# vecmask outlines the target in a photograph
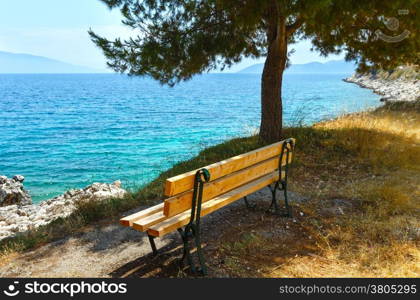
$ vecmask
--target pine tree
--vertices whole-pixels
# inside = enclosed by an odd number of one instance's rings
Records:
[[[148,75],[164,84],[173,85],[181,81],[190,79],[193,75],[213,70],[226,68],[246,57],[266,57],[261,82],[261,118],[260,137],[269,143],[281,139],[282,120],[282,109],[281,90],[283,73],[288,64],[288,56],[290,45],[302,39],[310,39],[314,50],[325,56],[344,52],[346,60],[354,60],[358,65],[359,71],[374,68],[389,69],[403,63],[419,63],[419,41],[417,34],[420,18],[416,18],[417,0],[256,0],[101,0],[112,9],[116,8],[121,10],[124,24],[136,30],[137,36],[126,40],[116,39],[111,41],[90,31],[91,37],[95,44],[101,48],[108,61],[108,65],[116,71],[136,75]]]

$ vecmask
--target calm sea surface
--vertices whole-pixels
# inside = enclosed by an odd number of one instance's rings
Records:
[[[71,188],[83,187],[95,181],[110,182],[120,179],[126,187],[135,188],[147,182],[178,161],[190,158],[203,147],[221,142],[226,139],[252,133],[259,126],[260,108],[260,76],[255,74],[210,74],[201,76],[173,88],[163,87],[149,79],[133,78],[112,74],[86,75],[0,75],[0,175],[12,176],[19,173],[26,177],[25,184],[36,202],[55,196]],[[283,92],[285,123],[291,125],[301,123],[308,124],[344,113],[362,110],[379,105],[379,97],[370,91],[341,81],[347,74],[319,75],[304,74],[296,75],[285,75]]]

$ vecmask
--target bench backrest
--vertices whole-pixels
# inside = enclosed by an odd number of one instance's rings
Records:
[[[281,141],[216,163],[204,167],[210,172],[210,181],[204,185],[202,201],[207,201],[263,176],[278,171],[280,156],[285,141]],[[180,213],[191,208],[192,204],[193,190],[195,175],[198,170],[194,170],[168,179],[166,181],[164,194],[168,197],[164,202],[164,214],[169,217]],[[293,149],[290,149],[289,159],[288,163],[292,162],[292,153]],[[283,156],[282,166],[286,166],[286,155]]]

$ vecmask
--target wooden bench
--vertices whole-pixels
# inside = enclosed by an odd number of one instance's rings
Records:
[[[247,199],[248,195],[268,186],[272,194],[272,200],[268,211],[280,212],[276,197],[276,190],[284,191],[285,205],[286,211],[285,216],[291,216],[290,210],[287,198],[287,186],[288,170],[292,161],[295,139],[288,139],[283,141],[209,165],[201,169],[189,172],[167,179],[165,185],[164,194],[167,198],[161,203],[120,219],[121,224],[143,232],[147,232],[154,256],[158,253],[153,239],[163,236],[176,230],[180,233],[184,246],[184,250],[181,265],[186,257],[192,271],[196,270],[190,253],[189,240],[193,239],[197,249],[197,253],[201,267],[200,271],[206,275],[206,268],[201,248],[200,233],[200,218],[225,206],[239,199],[243,198],[247,207],[251,207]]]

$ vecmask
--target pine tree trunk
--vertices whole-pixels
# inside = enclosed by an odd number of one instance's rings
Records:
[[[287,38],[285,17],[279,16],[278,11],[272,9],[268,18],[269,25],[267,31],[267,37],[269,43],[267,57],[264,66],[261,83],[261,114],[260,137],[264,142],[275,142],[281,140],[282,120],[282,101],[281,94],[282,80],[287,58]]]

